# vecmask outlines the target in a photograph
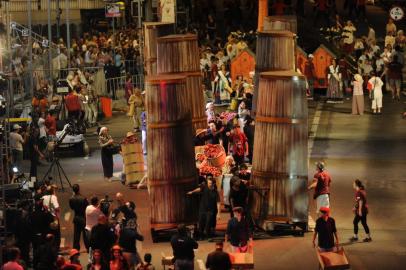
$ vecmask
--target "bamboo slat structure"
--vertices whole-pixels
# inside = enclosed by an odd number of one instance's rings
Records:
[[[269,17],[265,17],[263,27],[260,31],[273,31],[277,30],[284,31],[289,31],[293,33],[297,34],[297,17],[295,16],[267,16]]]
[[[285,218],[295,222],[302,222],[307,221],[308,208],[307,181],[307,148],[308,131],[307,120],[307,100],[305,94],[305,84],[304,77],[295,71],[274,71],[261,73],[259,81],[259,90],[253,158],[252,179],[253,185],[260,191],[254,193],[253,206],[253,216],[260,221]]]
[[[197,177],[194,158],[194,151],[191,113],[189,101],[186,92],[186,77],[177,75],[157,75],[146,77],[147,130],[148,170],[147,174],[150,187],[151,211],[151,224],[175,224],[193,222],[197,222],[197,214],[195,202],[190,196],[186,196],[187,191],[194,189],[197,185]]]
[[[175,73],[184,75],[188,78],[186,80],[187,96],[191,108],[193,127],[195,130],[207,127],[207,121],[205,113],[204,95],[201,89],[202,85],[202,78],[200,70],[199,47],[198,49],[197,35],[189,34],[184,35],[171,35],[158,38],[157,43],[157,70],[158,74],[170,74]]]
[[[143,27],[144,41],[144,64],[147,75],[152,75],[156,74],[157,48],[157,38],[166,35],[172,34],[174,31],[174,24],[170,23],[156,22],[143,22],[144,29]]]

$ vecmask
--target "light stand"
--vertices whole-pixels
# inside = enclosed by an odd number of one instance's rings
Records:
[[[66,124],[62,132],[62,136],[55,142],[55,144],[54,148],[52,152],[53,159],[51,164],[48,169],[43,178],[43,181],[45,181],[52,171],[52,170],[55,166],[58,172],[59,182],[61,186],[61,191],[65,191],[63,183],[63,181],[62,174],[70,187],[72,189],[72,185],[63,168],[61,164],[60,165],[59,157],[55,154],[56,150],[63,140],[68,134],[67,128],[68,129],[70,124]]]

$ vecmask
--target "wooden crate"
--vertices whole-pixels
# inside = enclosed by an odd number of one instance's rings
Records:
[[[232,263],[232,267],[234,268],[241,269],[239,268],[246,269],[254,269],[254,262],[253,253],[229,253],[230,258]]]
[[[122,144],[121,147],[123,156],[134,153],[143,153],[142,146],[140,143],[137,143],[133,144]]]
[[[342,247],[336,252],[320,252],[318,248],[316,252],[319,261],[320,269],[331,270],[339,270],[350,269],[350,265],[346,256],[343,248]]]

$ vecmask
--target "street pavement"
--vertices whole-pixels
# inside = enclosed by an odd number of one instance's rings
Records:
[[[309,155],[309,180],[312,176],[314,162],[321,160],[326,162],[327,170],[332,174],[331,214],[336,220],[340,241],[346,252],[353,269],[401,269],[406,262],[406,179],[405,139],[406,131],[406,120],[401,118],[401,113],[405,108],[404,102],[394,102],[385,95],[382,115],[372,115],[370,111],[370,101],[365,97],[367,111],[364,116],[350,115],[351,99],[343,104],[329,104],[322,102],[309,101],[309,131],[312,127],[314,132]],[[152,243],[149,226],[149,198],[146,190],[129,189],[117,181],[104,182],[96,134],[92,134],[94,130],[89,130],[87,138],[92,151],[90,158],[76,157],[61,158],[61,162],[72,183],[79,183],[85,196],[97,195],[101,198],[107,195],[113,198],[116,192],[122,192],[128,200],[135,201],[142,234],[146,240],[138,245],[141,254],[152,252],[154,265],[160,270],[161,253],[171,254],[170,244],[166,242],[160,243]],[[318,265],[316,254],[311,244],[312,233],[308,232],[304,237],[287,236],[255,241],[254,248],[255,269],[316,269]],[[369,211],[368,220],[373,240],[371,243],[351,243],[347,240],[352,236],[353,202],[354,191],[351,184],[357,177],[367,185]],[[67,248],[72,246],[72,216],[67,202],[72,192],[66,191],[58,194],[62,209],[62,231],[63,243]],[[114,138],[120,140],[132,126],[130,120],[124,114],[119,114],[101,123],[109,127]],[[196,252],[196,258],[204,261],[208,253],[213,250],[214,244],[203,241],[199,241],[199,248]],[[115,171],[121,171],[122,162],[120,156],[115,156]],[[310,215],[315,219],[314,201],[310,200]],[[87,256],[84,252],[80,258],[84,265],[87,260]],[[364,237],[363,229],[360,225],[360,239]],[[44,172],[47,166],[40,166],[40,172]],[[222,219],[226,220],[229,215],[223,214]]]

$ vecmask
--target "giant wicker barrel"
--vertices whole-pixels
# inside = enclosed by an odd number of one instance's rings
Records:
[[[269,31],[282,30],[289,31],[296,34],[297,32],[297,20],[296,16],[267,16],[269,17],[265,17],[263,27],[260,31]]]
[[[148,180],[150,188],[151,208],[151,224],[173,224],[195,222],[197,217],[192,197],[186,196],[187,192],[197,187],[196,170],[194,160],[194,151],[191,113],[189,101],[186,94],[186,77],[177,75],[146,76],[147,137],[147,148]]]
[[[252,176],[252,183],[260,192],[253,192],[253,215],[260,223],[269,220],[281,219],[296,222],[306,222],[308,213],[307,175],[308,163],[307,151],[308,147],[307,102],[305,91],[305,83],[303,75],[293,71],[273,71],[260,74],[254,145]]]
[[[201,89],[202,83],[202,78],[200,70],[199,47],[198,49],[197,35],[189,34],[183,35],[170,35],[158,38],[157,43],[157,70],[158,74],[178,73],[187,76],[186,84],[187,90],[187,96],[190,101],[192,112],[193,127],[195,130],[207,127],[207,119],[205,113],[204,95]]]
[[[253,113],[256,114],[256,110],[258,94],[259,74],[266,71],[287,70],[295,70],[295,65],[296,61],[295,57],[296,43],[295,39],[296,35],[288,31],[262,31],[258,32],[256,52],[255,80],[254,87]]]
[[[166,35],[172,34],[174,31],[174,23],[154,22],[144,22],[144,62],[145,70],[148,75],[152,75],[156,74],[157,48],[157,38]]]
[[[199,49],[197,39],[197,35],[191,34],[187,34],[183,35],[170,35],[158,38],[157,43],[157,51],[158,63],[157,72],[160,73],[189,72],[193,72],[201,70],[200,69]]]

